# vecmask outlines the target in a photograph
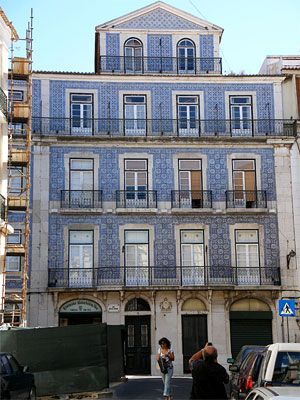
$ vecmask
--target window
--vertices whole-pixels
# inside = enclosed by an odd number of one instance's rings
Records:
[[[143,285],[143,286],[148,285],[149,263],[149,230],[125,230],[125,259],[126,279],[126,283],[128,286]]]
[[[249,230],[245,229],[245,230],[240,229],[235,231],[236,262],[237,272],[237,280],[239,284],[259,284],[260,280],[260,276],[259,245],[259,235],[258,230],[253,229]]]
[[[124,117],[125,135],[146,135],[146,95],[129,96],[125,95],[124,98]]]
[[[177,113],[179,134],[182,136],[199,135],[199,96],[183,96],[179,95],[181,96],[177,96]]]
[[[13,194],[20,194],[24,191],[26,182],[26,167],[20,166],[11,166],[9,170],[9,182],[8,187],[9,185],[9,192]]]
[[[94,203],[94,163],[94,159],[70,159],[70,181],[69,202],[72,207],[92,207]]]
[[[179,184],[180,206],[190,208],[201,208],[203,199],[202,194],[202,164],[201,160],[193,159],[179,159]]]
[[[21,256],[12,256],[12,255],[6,257],[6,271],[9,272],[17,272],[21,271]]]
[[[93,94],[83,94],[77,93],[79,94],[70,94],[71,114],[71,131],[74,133],[92,133],[93,104]]]
[[[256,169],[255,160],[245,160],[237,159],[232,161],[233,180],[234,200],[235,206],[239,207],[243,207],[250,208],[255,207],[257,201],[256,184]]]
[[[204,264],[205,264],[204,257],[204,230],[181,230],[180,233],[181,260],[182,276],[182,285],[194,285],[203,284],[205,275]]]
[[[142,68],[143,46],[141,42],[141,41],[135,38],[131,38],[126,41],[124,45],[124,54],[125,58],[124,63],[126,72],[142,72]]]
[[[124,190],[125,188],[126,207],[132,207],[143,208],[147,206],[148,194],[148,160],[130,159],[124,159],[125,164],[124,169],[125,173],[125,177],[124,181],[125,185]]]
[[[84,287],[92,285],[93,273],[93,246],[94,238],[93,231],[85,230],[79,231],[75,231],[71,230],[73,231],[69,231],[69,285],[75,287]]]
[[[22,102],[24,99],[24,92],[20,90],[14,90],[12,91],[13,92],[9,91],[8,92],[8,97],[9,101],[11,98],[11,94],[12,93],[12,100],[14,102]]]
[[[279,351],[276,358],[272,380],[272,384],[275,386],[276,384],[280,386],[282,383],[288,385],[299,385],[300,381],[300,351]]]
[[[15,135],[25,135],[26,133],[26,128],[24,123],[23,123],[16,122],[12,123],[12,133]]]
[[[230,96],[230,115],[232,132],[243,132],[252,133],[252,96]]]
[[[18,229],[15,229],[13,233],[7,236],[7,244],[21,244],[22,242],[22,230]]]
[[[191,40],[187,39],[182,39],[184,40],[179,41],[177,45],[178,68],[179,73],[191,73],[195,72],[196,67],[195,64],[195,45]]]

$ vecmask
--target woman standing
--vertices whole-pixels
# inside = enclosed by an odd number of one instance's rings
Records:
[[[171,379],[173,375],[173,362],[175,359],[173,350],[171,348],[171,342],[167,338],[163,337],[159,341],[160,348],[158,349],[158,353],[156,357],[157,361],[161,361],[162,365],[165,367],[165,371],[161,374],[164,385],[164,389],[163,394],[165,400],[172,400],[171,391]]]

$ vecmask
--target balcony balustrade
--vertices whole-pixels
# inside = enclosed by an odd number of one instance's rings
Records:
[[[5,116],[6,118],[7,116],[7,97],[5,93],[4,92],[0,86],[0,110]]]
[[[86,208],[90,209],[97,208],[102,208],[102,190],[61,190],[61,209],[81,209]]]
[[[68,268],[49,268],[48,273],[48,286],[58,288],[81,288],[110,287],[156,287],[160,286],[181,287],[222,286],[277,286],[281,284],[280,273],[280,269],[276,267],[243,267],[221,266],[179,266],[157,267],[142,266],[132,267],[118,267],[105,267],[91,269],[85,268],[80,269]]]
[[[280,136],[287,137],[296,136],[296,122],[292,120],[266,119],[252,120],[216,120],[182,119],[115,119],[111,118],[97,119],[64,118],[55,118],[33,117],[32,120],[33,134],[56,136],[90,136],[103,137],[107,136],[114,137],[148,137],[213,138],[225,138],[229,137],[240,138],[251,138],[271,136]]]
[[[115,74],[138,75],[157,75],[161,74],[168,75],[189,75],[222,74],[222,58],[206,58],[184,57],[145,57],[123,56],[100,56],[99,74]]]
[[[267,208],[267,195],[265,190],[258,190],[254,191],[246,190],[234,190],[232,191],[226,191],[226,208]]]
[[[126,190],[122,191],[118,190],[116,193],[116,204],[117,208],[157,208],[157,191],[139,190],[138,191],[134,190]]]
[[[212,208],[212,191],[208,190],[204,191],[200,191],[180,190],[176,191],[174,189],[171,193],[171,200],[172,208],[195,209],[208,208]]]
[[[5,199],[0,193],[0,219],[5,220]]]

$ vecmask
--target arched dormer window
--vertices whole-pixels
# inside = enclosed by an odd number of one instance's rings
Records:
[[[128,72],[142,72],[143,45],[142,43],[139,39],[135,38],[130,38],[125,42],[124,47],[124,61],[125,71]]]
[[[195,45],[193,41],[189,39],[181,39],[177,44],[177,52],[178,68],[179,72],[184,73],[193,73],[195,70]]]

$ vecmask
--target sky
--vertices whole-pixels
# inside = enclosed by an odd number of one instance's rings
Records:
[[[24,37],[31,8],[33,8],[33,40],[33,70],[51,71],[94,72],[94,38],[95,26],[155,2],[150,0],[0,0],[0,5],[4,10],[8,18],[14,25],[20,37]],[[223,73],[245,73],[254,74],[258,72],[266,55],[300,55],[300,0],[165,0],[167,3],[224,28],[221,44],[221,56],[223,60]],[[16,44],[15,55],[22,56],[16,52],[23,50],[22,44]]]

